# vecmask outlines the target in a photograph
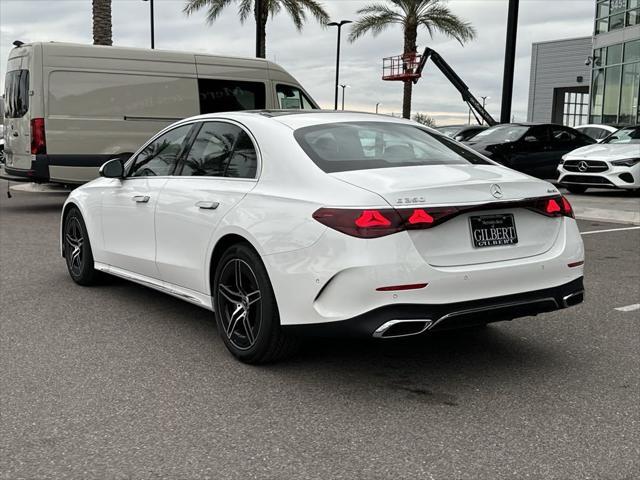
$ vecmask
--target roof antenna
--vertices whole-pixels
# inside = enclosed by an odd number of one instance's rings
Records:
[[[24,46],[24,42],[20,41],[21,40],[17,40],[13,42],[13,45],[18,48],[22,46],[23,44]]]

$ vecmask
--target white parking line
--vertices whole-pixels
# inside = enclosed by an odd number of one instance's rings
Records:
[[[620,311],[624,312],[628,312],[638,310],[640,309],[640,303],[636,304],[634,304],[626,306],[616,308],[614,309]]]
[[[628,227],[612,229],[599,230],[593,231],[581,232],[582,235],[586,235],[599,233],[603,233],[621,231],[635,230],[640,229],[640,226],[637,226],[633,227]]]

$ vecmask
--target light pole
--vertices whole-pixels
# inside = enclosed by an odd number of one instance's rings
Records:
[[[486,105],[486,100],[490,98],[489,96],[481,96],[481,97],[483,101],[483,103],[482,106],[484,110]],[[484,117],[481,124],[483,125],[484,123]]]
[[[376,104],[376,114],[378,114],[379,110],[379,106],[383,104],[379,102],[377,103]]]
[[[337,45],[336,68],[335,93],[335,104],[334,109],[337,110],[338,108],[339,77],[340,56],[341,36],[341,29],[343,25],[348,24],[353,22],[349,20],[343,20],[339,22],[331,22],[326,25],[331,26],[336,26],[338,30],[337,37]],[[344,95],[344,88],[343,90],[343,97]]]
[[[154,0],[143,0],[144,2],[148,1],[150,5],[150,27],[151,45],[151,49],[155,49],[154,28]]]
[[[503,77],[501,111],[500,123],[509,123],[511,115],[513,89],[514,71],[516,49],[517,27],[518,20],[519,0],[509,0],[508,9],[508,18],[506,40],[504,70]]]
[[[350,85],[344,84],[340,84],[342,85],[338,85],[342,88],[342,110],[344,110],[345,102],[345,92],[346,88],[350,88]],[[337,108],[336,109],[337,111]]]

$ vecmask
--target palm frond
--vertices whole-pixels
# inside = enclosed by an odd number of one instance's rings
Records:
[[[216,20],[224,9],[235,0],[188,0],[183,10],[188,15],[189,15],[203,8],[208,8],[206,18],[207,23],[211,24]]]
[[[238,8],[238,14],[241,21],[243,23],[250,17],[253,12],[253,0],[240,0],[240,4]]]
[[[462,44],[475,38],[476,34],[475,28],[468,22],[466,22],[456,15],[445,5],[433,5],[422,14],[418,19],[418,25],[425,27],[432,36],[434,31],[438,31],[444,35],[455,39]]]
[[[321,3],[316,0],[277,0],[285,8],[292,18],[298,30],[301,30],[303,24],[307,18],[306,14],[307,10],[320,24],[325,25],[329,20],[329,16]]]
[[[354,23],[349,36],[349,41],[353,42],[360,37],[370,32],[375,36],[379,34],[391,24],[398,24],[403,22],[403,16],[385,4],[370,4],[360,9],[357,13],[362,15],[360,19]]]

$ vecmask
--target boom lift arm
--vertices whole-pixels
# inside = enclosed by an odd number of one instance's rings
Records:
[[[462,99],[469,105],[478,123],[481,123],[479,116],[489,125],[493,126],[498,123],[493,118],[485,109],[475,96],[472,95],[468,87],[445,60],[435,51],[427,46],[424,51],[419,64],[415,72],[415,76],[412,80],[414,84],[418,82],[427,61],[431,58],[433,63],[439,68],[444,75],[462,95]]]

